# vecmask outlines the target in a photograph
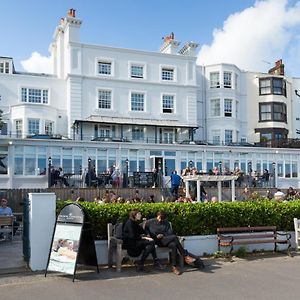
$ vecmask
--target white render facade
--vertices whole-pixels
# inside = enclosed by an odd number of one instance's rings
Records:
[[[94,45],[80,44],[80,32],[81,20],[77,19],[74,10],[70,10],[55,31],[50,50],[53,61],[53,75],[24,73],[19,73],[14,70],[12,58],[0,57],[0,106],[5,124],[0,137],[0,188],[47,187],[47,158],[51,157],[53,165],[77,174],[87,167],[89,157],[99,175],[112,165],[124,169],[125,160],[129,160],[129,172],[140,171],[150,171],[159,164],[167,177],[174,169],[179,171],[188,165],[195,165],[200,170],[207,171],[220,164],[232,170],[238,165],[246,174],[251,169],[261,172],[267,168],[271,174],[275,168],[276,185],[282,187],[300,187],[299,173],[300,157],[297,149],[287,148],[245,147],[239,144],[264,141],[268,146],[269,141],[297,137],[297,127],[300,131],[299,100],[295,90],[300,89],[300,80],[280,75],[246,72],[231,64],[219,64],[207,66],[196,66],[196,43],[190,42],[180,49],[173,35],[167,36],[159,53]]]

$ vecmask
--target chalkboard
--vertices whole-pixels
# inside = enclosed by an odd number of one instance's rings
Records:
[[[149,187],[153,186],[154,182],[153,177],[153,172],[133,172],[133,182],[135,187]]]

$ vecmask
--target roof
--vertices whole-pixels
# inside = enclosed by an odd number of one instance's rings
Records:
[[[198,128],[198,126],[189,125],[183,124],[177,120],[159,120],[155,119],[133,118],[123,118],[117,117],[97,116],[91,116],[84,120],[75,120],[74,122],[75,124],[84,123],[104,123],[109,124],[114,123],[112,124],[129,125],[159,126],[170,127],[193,128]]]

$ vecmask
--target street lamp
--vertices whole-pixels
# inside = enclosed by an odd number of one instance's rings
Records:
[[[52,160],[51,156],[49,157],[48,158],[48,188],[50,188],[52,184],[51,175]]]
[[[91,159],[89,156],[88,161],[88,187],[92,186],[91,185],[91,179],[92,181],[91,174]]]
[[[193,161],[191,159],[189,162],[189,168],[191,169],[193,166]]]
[[[272,163],[273,171],[273,187],[276,187],[276,163],[274,162]]]
[[[219,175],[222,175],[222,161],[219,161]]]
[[[128,187],[128,182],[129,174],[128,176],[129,166],[129,161],[127,158],[125,161],[126,172],[125,181],[125,187]]]

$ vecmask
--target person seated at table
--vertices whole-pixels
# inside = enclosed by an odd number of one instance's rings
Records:
[[[13,212],[12,210],[8,205],[8,200],[4,198],[2,198],[1,201],[0,212],[0,216],[13,216]],[[15,219],[13,222],[13,234],[14,236],[19,226],[19,224]],[[3,237],[1,236],[0,236],[1,238]]]
[[[59,178],[60,180],[66,187],[70,185],[69,184],[66,178],[62,168],[60,166],[58,170],[59,172]]]
[[[170,222],[167,219],[167,213],[161,211],[157,212],[157,217],[146,221],[145,226],[145,230],[146,234],[152,238],[158,246],[163,247],[168,247],[171,251],[171,262],[172,266],[171,269],[173,273],[177,275],[181,275],[182,271],[177,267],[176,262],[177,253],[179,253],[184,259],[187,264],[192,264],[196,261],[193,257],[189,256],[187,251],[183,248],[177,236],[171,228]]]
[[[142,254],[141,260],[137,265],[137,271],[144,271],[144,262],[151,253],[154,261],[154,266],[159,269],[163,269],[163,267],[160,263],[157,257],[154,240],[150,237],[146,236],[144,229],[139,224],[142,218],[141,212],[137,209],[133,209],[129,214],[129,218],[123,226],[123,246],[127,251],[130,256],[136,257]]]

